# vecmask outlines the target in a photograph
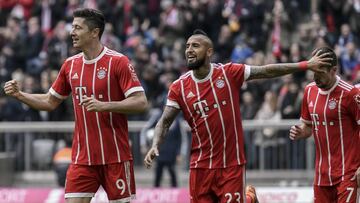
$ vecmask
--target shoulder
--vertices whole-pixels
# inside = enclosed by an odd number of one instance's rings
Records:
[[[112,60],[114,60],[120,62],[127,62],[129,61],[128,57],[125,57],[127,56],[123,54],[113,50],[109,49],[107,49],[105,55],[106,55],[112,58]]]
[[[173,90],[180,90],[181,83],[186,83],[190,78],[191,80],[191,71],[189,71],[185,73],[179,77],[179,78],[172,82],[170,89]]]
[[[357,91],[358,89],[353,85],[341,79],[340,78],[338,85],[338,87],[342,90],[346,92]]]
[[[305,86],[305,90],[308,90],[313,88],[317,88],[316,83],[314,82],[312,82],[310,83]]]
[[[173,82],[176,83],[174,82],[179,83],[182,79],[183,81],[186,80],[192,79],[191,76],[191,71],[189,71],[183,74],[176,80]]]
[[[70,57],[69,57],[65,60],[64,64],[67,63],[68,63],[74,60],[79,59],[83,56],[83,55],[82,51],[81,53],[79,53]]]
[[[247,65],[243,64],[242,64],[230,62],[225,64],[219,63],[213,64],[215,68],[222,68],[226,70],[228,69],[235,68],[243,68]]]

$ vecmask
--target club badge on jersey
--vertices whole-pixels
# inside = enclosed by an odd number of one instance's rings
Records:
[[[102,79],[106,77],[106,75],[107,69],[105,67],[101,67],[97,69],[97,75],[98,79]]]
[[[333,98],[329,100],[328,107],[330,110],[334,110],[336,108],[337,104],[337,100]]]

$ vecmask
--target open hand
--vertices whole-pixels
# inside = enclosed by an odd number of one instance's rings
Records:
[[[330,67],[332,63],[333,58],[330,57],[330,53],[322,53],[321,55],[319,50],[318,52],[314,53],[313,54],[312,58],[309,59],[307,65],[309,69],[315,72],[320,72],[325,73],[325,71],[323,67]]]

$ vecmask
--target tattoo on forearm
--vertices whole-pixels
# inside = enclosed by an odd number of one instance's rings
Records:
[[[292,73],[296,72],[300,70],[298,67],[297,63],[283,63],[279,64],[273,64],[262,66],[251,66],[250,76],[249,79],[253,79],[270,78],[276,77]]]

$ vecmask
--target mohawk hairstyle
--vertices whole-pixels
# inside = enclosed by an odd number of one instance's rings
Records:
[[[200,35],[204,36],[204,37],[206,40],[208,44],[211,48],[213,47],[213,43],[209,36],[208,36],[206,32],[200,29],[195,29],[192,34],[193,35]]]
[[[203,35],[208,37],[207,33],[204,31],[200,29],[196,29],[193,31],[193,35]]]
[[[338,61],[337,57],[335,53],[331,48],[327,47],[322,47],[318,48],[314,50],[312,55],[314,55],[318,53],[322,54],[327,53],[329,53],[329,58],[332,58],[331,62],[329,63],[331,63],[331,67],[337,66],[338,62]]]

